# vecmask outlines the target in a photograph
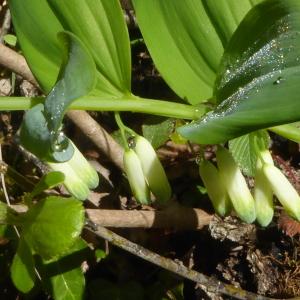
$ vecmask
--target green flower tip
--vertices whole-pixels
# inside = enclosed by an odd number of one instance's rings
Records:
[[[223,147],[219,147],[216,154],[217,158],[217,162],[221,178],[224,184],[233,206],[235,211],[241,220],[247,223],[252,223],[256,218],[255,203],[251,193],[247,185],[246,181],[241,172],[238,165],[228,150]]]
[[[65,176],[64,184],[68,191],[75,197],[80,200],[84,200],[89,196],[90,190],[97,187],[99,183],[99,179],[98,175],[96,171],[89,163],[75,145],[72,143],[75,151],[72,157],[69,161],[61,163],[56,163],[48,162],[48,164],[54,171],[58,171],[62,172]]]

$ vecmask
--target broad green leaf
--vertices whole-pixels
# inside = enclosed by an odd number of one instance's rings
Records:
[[[50,189],[64,182],[65,177],[63,173],[58,171],[54,171],[44,175],[37,184],[34,189],[30,194],[30,197],[33,198],[37,195],[48,189]]]
[[[154,116],[145,120],[144,124],[142,125],[142,129],[143,135],[152,145],[155,149],[156,149],[163,145],[168,139],[174,128],[174,121],[175,120],[162,118]]]
[[[261,130],[262,131],[257,131],[234,139],[229,142],[229,149],[236,162],[237,162],[244,173],[248,176],[255,176],[256,164],[258,157],[255,143],[256,143],[258,138],[260,140],[260,144],[264,145],[265,148],[260,150],[268,149],[270,140],[267,131]]]
[[[80,300],[84,298],[85,280],[83,272],[81,268],[82,262],[87,259],[88,251],[90,251],[85,242],[81,239],[77,239],[75,243],[69,251],[62,257],[57,260],[46,263],[43,266],[43,270],[45,274],[45,279],[50,286],[50,290],[51,294],[55,300]]]
[[[42,200],[35,205],[26,213],[25,218],[26,221],[23,227],[22,235],[32,250],[46,260],[62,255],[67,252],[74,243],[80,234],[84,224],[84,210],[81,202],[73,198],[66,198],[51,196]]]
[[[59,300],[81,300],[83,296],[85,287],[85,280],[84,275],[80,266],[74,269],[67,271],[63,272],[64,265],[56,262],[57,271],[57,275],[52,277],[51,279],[53,294],[54,299]]]
[[[214,95],[219,105],[214,111],[209,113],[201,120],[179,129],[181,134],[195,142],[203,144],[220,143],[255,130],[268,127],[296,121],[300,119],[299,91],[300,69],[299,51],[300,45],[300,2],[296,0],[268,0],[253,8],[247,15],[234,34],[224,54],[216,82]]]
[[[215,80],[215,76],[223,51],[223,45],[226,45],[233,32],[241,20],[254,3],[252,3],[248,0],[205,0],[207,1],[195,0],[176,1],[170,0],[150,0],[146,1],[142,0],[133,0],[133,2],[139,26],[151,55],[158,69],[166,81],[175,92],[182,98],[193,104],[199,103],[212,97],[213,92],[212,88]]]
[[[11,208],[6,204],[1,201],[0,202],[0,224],[4,225],[6,224],[15,225],[13,224],[18,225],[22,223],[22,221],[19,217],[18,219],[18,213]]]
[[[24,239],[20,239],[18,248],[16,253],[13,259],[11,267],[11,277],[13,282],[17,289],[24,293],[28,293],[34,286],[36,277],[34,266],[34,262],[32,254],[29,248]]]
[[[61,51],[57,37],[57,33],[64,30],[62,26],[50,8],[46,0],[26,0],[28,1],[11,0],[9,3],[11,13],[14,27],[20,46],[30,68],[44,92],[48,93],[54,85],[57,79],[62,60]]]
[[[100,0],[96,1],[92,0],[83,1],[71,0],[66,1],[54,0],[48,0],[56,15],[63,25],[65,29],[71,31],[79,37],[90,51],[97,66],[98,73],[97,74],[97,92],[108,94],[113,94],[119,96],[123,94],[129,93],[131,86],[131,60],[129,38],[122,10],[118,0]]]
[[[296,122],[291,124],[286,124],[269,128],[271,131],[288,139],[297,143],[299,143],[300,141],[300,130],[299,125],[300,127],[300,122]]]
[[[25,148],[41,158],[48,160],[51,158],[57,161],[65,161],[70,159],[74,152],[73,146],[60,130],[63,117],[69,105],[76,99],[89,93],[93,88],[95,81],[95,65],[86,48],[76,36],[68,32],[60,32],[59,38],[63,46],[64,57],[61,68],[59,79],[47,97],[44,104],[38,104],[30,110],[26,112],[20,134],[21,141]]]
[[[62,45],[63,57],[63,61],[58,81],[48,95],[45,101],[45,112],[49,130],[58,133],[64,115],[69,105],[75,100],[89,93],[93,89],[95,82],[95,71],[96,71],[94,62],[87,49],[81,41],[74,35],[69,32],[62,32],[57,35]]]
[[[211,0],[206,0],[202,3],[207,14],[211,20],[214,27],[224,47],[228,44],[229,40],[241,21],[249,10],[255,5],[263,1],[261,0],[245,1],[235,0],[217,0],[219,1]]]
[[[26,2],[17,0],[12,0],[10,3],[14,27],[21,47],[29,65],[33,73],[41,85],[44,92],[48,93],[55,83],[58,76],[62,58],[61,51],[57,38],[57,33],[66,30],[71,32],[78,36],[91,54],[96,64],[97,70],[96,74],[97,82],[96,90],[93,92],[100,96],[121,96],[129,93],[131,82],[131,62],[129,38],[125,22],[120,4],[118,0],[100,0],[96,1],[92,0],[82,1],[71,0],[67,1],[48,0],[27,0]]]
[[[20,135],[21,142],[24,147],[31,152],[41,159],[45,159],[51,157],[50,150],[51,152],[51,139],[50,132],[47,126],[47,122],[45,118],[44,108],[44,104],[37,104],[31,109],[26,112],[23,121],[21,128]]]
[[[8,219],[8,215],[10,208],[4,203],[0,201],[0,224],[7,224]]]

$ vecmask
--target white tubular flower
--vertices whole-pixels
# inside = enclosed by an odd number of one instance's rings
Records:
[[[167,202],[171,197],[171,188],[164,170],[159,159],[158,158],[155,151],[149,141],[142,136],[138,136],[135,141],[136,141],[135,149],[134,150],[139,158],[145,178],[151,191],[155,196],[158,202],[162,204]]]
[[[261,226],[265,227],[269,225],[273,218],[274,213],[273,200],[273,192],[268,180],[265,175],[263,171],[263,165],[262,161],[258,158],[256,166],[255,179],[255,184],[253,194],[255,202],[256,213],[256,217],[258,222]]]
[[[263,167],[263,171],[268,180],[271,187],[274,193],[284,208],[287,212],[289,214],[297,220],[300,221],[300,197],[295,189],[285,176],[278,168],[273,165],[269,164],[265,164]]]
[[[216,154],[217,158],[217,162],[219,169],[220,175],[223,181],[226,188],[231,201],[236,212],[239,217],[244,221],[248,223],[252,223],[256,217],[254,200],[249,189],[245,180],[237,164],[234,160],[231,154],[223,147],[219,147]]]
[[[149,204],[150,200],[150,194],[149,189],[145,180],[144,174],[142,168],[139,157],[138,158],[137,154],[131,149],[125,151],[123,158],[124,165],[124,169],[127,175],[128,180],[133,194],[134,196],[137,200],[138,201],[143,204]]]
[[[224,216],[230,212],[231,206],[230,200],[227,192],[223,182],[221,179],[219,172],[215,166],[210,162],[204,159],[200,164],[199,168],[199,172],[203,182],[207,190],[208,195],[212,202],[213,206],[215,210],[219,215]]]
[[[96,171],[89,163],[75,145],[70,141],[74,148],[74,153],[70,160],[65,162],[60,163],[54,162],[46,162],[54,171],[58,171],[62,172],[65,176],[64,184],[67,189],[74,197],[84,201],[88,197],[90,188],[96,188],[99,183],[99,179],[98,175]]]
[[[72,144],[75,150],[73,156],[68,162],[73,169],[77,175],[82,181],[86,183],[87,186],[91,189],[92,189],[96,188],[99,184],[99,177],[96,171],[90,164],[82,154],[72,142],[70,141]]]

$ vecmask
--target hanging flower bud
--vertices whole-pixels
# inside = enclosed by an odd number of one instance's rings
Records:
[[[68,191],[75,197],[81,200],[85,200],[89,194],[89,189],[97,187],[99,183],[99,179],[98,175],[96,171],[89,163],[86,159],[74,144],[70,141],[74,148],[74,153],[70,160],[65,162],[60,163],[54,162],[46,162],[54,171],[58,171],[62,172],[65,176],[64,184]]]
[[[85,200],[88,196],[90,192],[90,191],[87,185],[78,175],[74,170],[69,163],[69,161],[65,162],[59,163],[48,162],[48,164],[52,170],[62,172],[65,176],[64,184],[68,191],[76,198],[80,200]]]
[[[142,204],[146,205],[150,203],[150,194],[149,189],[146,182],[142,168],[139,157],[138,158],[137,154],[131,149],[125,151],[123,159],[124,165],[124,169],[127,175],[128,180],[133,194],[137,201],[138,201]]]
[[[68,161],[70,165],[81,180],[86,183],[89,188],[92,189],[96,188],[99,184],[99,177],[96,171],[90,164],[74,144],[70,141],[72,144],[75,150],[72,158]]]
[[[215,210],[219,215],[224,216],[230,212],[231,206],[230,200],[227,192],[223,182],[221,179],[219,172],[215,166],[210,162],[206,160],[202,160],[200,164],[199,169],[200,175],[205,186],[207,190],[208,195],[212,202],[213,206]]]
[[[231,201],[236,212],[239,217],[244,221],[248,223],[252,223],[256,217],[254,200],[252,196],[245,180],[237,164],[228,150],[223,147],[219,147],[216,154],[217,158],[217,162],[219,169],[220,175],[223,181],[226,188]]]
[[[259,224],[264,227],[268,226],[271,221],[272,221],[274,213],[273,200],[273,193],[270,184],[263,171],[263,164],[261,160],[262,159],[258,159],[256,165],[255,180],[255,184],[253,194],[255,202],[256,213],[256,217]]]
[[[158,202],[162,203],[166,203],[171,197],[171,188],[164,170],[159,159],[158,158],[155,151],[152,146],[148,141],[148,140],[141,136],[136,137],[136,144],[134,150],[139,158],[145,178],[151,191],[155,196]]]
[[[287,212],[289,214],[297,220],[300,221],[300,197],[295,189],[285,176],[278,168],[271,164],[264,164],[263,171],[268,180],[269,183],[274,193],[284,208]]]

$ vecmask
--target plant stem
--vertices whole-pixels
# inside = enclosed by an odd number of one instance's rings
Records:
[[[85,96],[73,102],[69,109],[74,110],[110,111],[129,111],[139,113],[151,114],[160,116],[191,120],[196,120],[206,113],[207,109],[205,105],[194,106],[168,101],[141,98],[133,96],[128,96],[128,98],[102,98],[95,96]],[[35,105],[44,101],[45,97],[1,97],[0,102],[0,110],[7,110],[12,111],[29,109]]]
[[[115,119],[118,126],[120,130],[122,139],[123,141],[124,148],[127,150],[129,150],[129,148],[126,136],[125,131],[126,130],[121,118],[119,112],[115,112]]]

